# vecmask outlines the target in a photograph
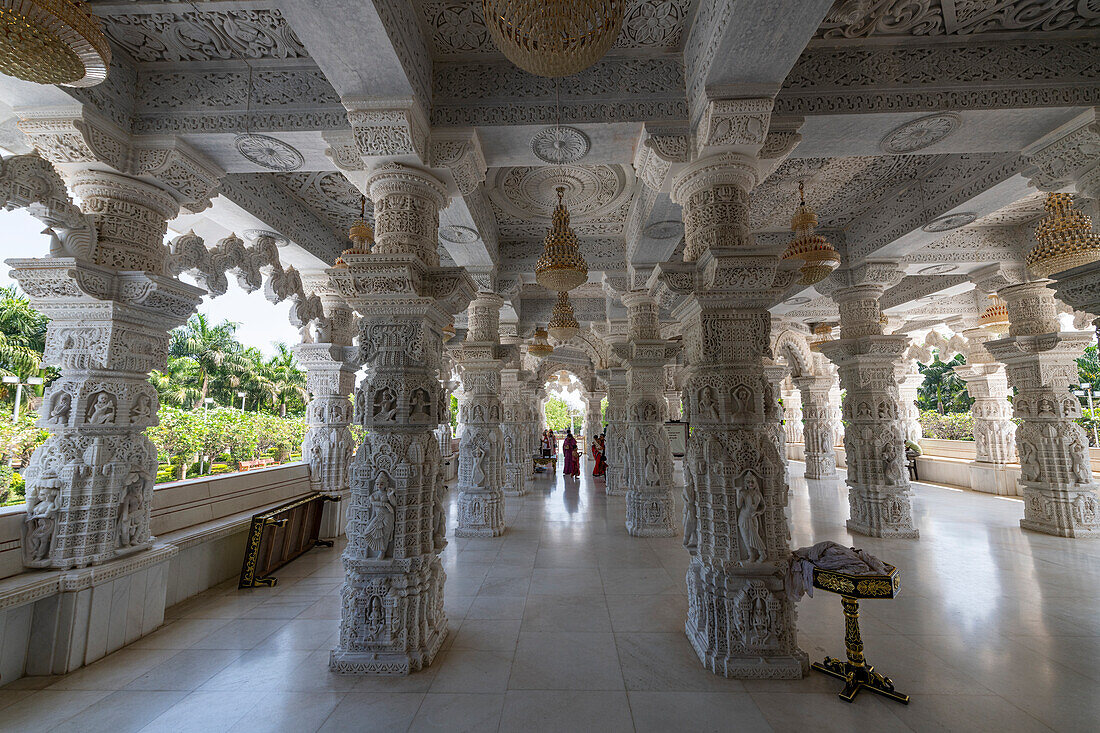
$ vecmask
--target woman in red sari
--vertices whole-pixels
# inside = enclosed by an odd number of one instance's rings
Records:
[[[605,443],[605,439],[603,434],[599,434],[594,437],[591,448],[594,463],[592,475],[596,477],[604,476],[606,472]]]
[[[576,440],[573,436],[571,432],[567,430],[563,445],[564,462],[563,475],[568,476],[579,477],[580,472],[579,465],[579,453]]]

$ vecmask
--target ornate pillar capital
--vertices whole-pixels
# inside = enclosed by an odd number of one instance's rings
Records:
[[[1072,185],[1078,194],[1093,200],[1100,198],[1100,108],[1092,107],[1023,150],[1022,155],[1029,167],[1023,173],[1030,178],[1032,185],[1044,191],[1057,191]]]
[[[407,164],[390,161],[377,166],[367,179],[370,198],[374,202],[375,222],[375,243],[372,251],[377,254],[390,255],[414,255],[430,266],[439,266],[438,245],[439,211],[444,207],[448,199],[445,186],[429,173]]]

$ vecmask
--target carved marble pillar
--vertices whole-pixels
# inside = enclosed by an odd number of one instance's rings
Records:
[[[529,378],[524,384],[522,399],[524,433],[525,437],[524,472],[526,480],[531,480],[540,475],[535,472],[534,456],[541,455],[541,435],[543,428],[539,407],[545,396],[545,388],[534,379]]]
[[[434,430],[445,414],[441,382],[442,330],[473,296],[474,285],[463,269],[439,267],[437,248],[438,211],[446,199],[444,187],[430,175],[405,164],[388,163],[377,168],[367,181],[376,212],[376,244],[371,254],[344,254],[346,266],[328,270],[334,288],[361,316],[359,323],[359,359],[367,371],[356,392],[354,418],[368,432],[352,463],[346,547],[342,557],[345,570],[339,640],[330,658],[331,670],[346,674],[407,674],[432,663],[448,631],[443,608],[444,573],[438,554],[445,546],[445,504],[442,460]]]
[[[970,464],[971,486],[976,490],[1003,495],[1017,494],[1015,480],[1010,481],[1006,469],[1008,465],[1016,462],[1015,435],[1016,427],[1012,419],[1008,384],[1004,366],[992,358],[985,345],[993,336],[982,328],[968,328],[961,333],[966,338],[965,364],[953,368],[954,373],[966,382],[969,395],[975,400],[970,410],[974,423],[975,461]]]
[[[681,393],[678,391],[666,391],[664,394],[666,404],[668,419],[670,421],[682,421],[682,414]]]
[[[775,363],[773,359],[766,359],[764,365],[764,374],[770,387],[769,399],[765,404],[765,416],[769,429],[774,433],[774,439],[779,447],[779,454],[785,467],[790,467],[786,449],[786,432],[783,423],[783,409],[779,402],[782,390],[782,384],[789,374],[789,367]]]
[[[605,442],[608,465],[605,477],[605,495],[625,495],[627,491],[630,455],[627,449],[628,439],[626,428],[626,404],[628,396],[626,369],[618,367],[613,367],[607,370],[608,394],[608,404],[605,414],[607,422],[605,430]]]
[[[295,347],[295,355],[307,374],[307,388],[312,397],[306,409],[306,417],[309,428],[303,441],[302,458],[310,465],[310,489],[341,498],[339,502],[326,502],[321,527],[321,537],[331,539],[344,534],[351,494],[349,469],[356,445],[349,426],[353,418],[353,407],[350,397],[354,393],[358,351],[350,343],[350,339],[334,338],[348,343],[302,343]],[[347,328],[351,327],[351,313],[345,312]]]
[[[781,431],[778,395],[765,373],[765,360],[772,357],[769,345],[771,317],[768,310],[798,277],[790,262],[781,263],[775,252],[757,247],[748,225],[749,191],[757,181],[756,160],[731,153],[703,158],[689,164],[673,184],[673,199],[683,207],[686,243],[684,263],[661,264],[655,277],[664,288],[686,296],[672,314],[683,323],[686,406],[693,430],[684,462],[695,498],[684,519],[688,532],[694,524],[696,549],[687,572],[688,608],[685,632],[706,669],[732,678],[800,678],[808,669],[807,655],[797,647],[796,604],[784,585],[789,559],[788,489],[778,437]]]
[[[833,366],[830,378],[830,387],[828,395],[829,413],[829,418],[833,435],[834,447],[844,447],[845,429],[842,418],[841,406],[843,402],[839,376]]]
[[[895,372],[908,344],[908,337],[882,334],[880,298],[885,288],[901,279],[900,271],[890,263],[868,263],[857,268],[839,271],[830,276],[829,289],[840,310],[841,338],[821,344],[820,349],[837,367],[845,394],[842,412],[848,424],[844,439],[849,491],[850,516],[846,526],[853,532],[877,537],[915,538],[919,536],[912,519],[910,488],[904,455],[905,433]]]
[[[503,472],[502,489],[505,496],[522,496],[529,492],[526,482],[527,470],[524,464],[532,464],[527,448],[529,437],[529,430],[525,422],[525,410],[522,393],[523,386],[521,369],[509,368],[501,370],[501,390],[500,394],[502,414],[501,428],[503,444]]]
[[[837,477],[834,431],[832,413],[829,396],[835,380],[830,377],[814,376],[803,376],[795,379],[800,394],[804,424],[805,477],[813,479],[828,479]]]
[[[904,369],[897,370],[901,374],[895,373],[898,386],[899,416],[902,424],[904,439],[918,444],[923,435],[923,429],[919,420],[919,411],[917,405],[919,387],[923,384],[924,375],[920,373],[914,360],[908,359],[903,362]]]
[[[158,396],[148,379],[149,370],[165,368],[170,330],[184,323],[200,301],[204,291],[164,275],[167,250],[164,244],[167,222],[180,210],[174,198],[159,187],[125,176],[86,170],[71,177],[70,188],[83,204],[85,232],[55,229],[70,236],[64,247],[54,247],[47,258],[8,260],[14,276],[36,309],[49,317],[43,365],[58,366],[62,374],[47,388],[37,424],[52,434],[33,455],[25,472],[27,511],[22,537],[24,562],[28,567],[64,569],[94,565],[151,547],[150,517],[158,452],[143,432],[157,423]],[[66,197],[64,185],[50,169],[35,185],[55,187],[58,207]],[[80,217],[67,199],[63,204]]]
[[[622,436],[628,457],[626,477],[626,525],[629,535],[644,537],[673,536],[675,532],[673,489],[673,460],[668,432],[664,424],[664,367],[679,349],[660,338],[657,301],[646,292],[633,291],[622,295],[622,304],[628,308],[630,327],[630,341],[616,347],[626,365],[627,395]]]
[[[784,388],[782,392],[783,414],[783,426],[787,443],[805,443],[801,392],[793,387],[789,389]]]
[[[666,401],[668,421],[681,421],[683,416],[683,410],[681,397],[682,389],[682,366],[675,364],[665,366],[665,389],[664,396]]]
[[[585,392],[586,410],[584,432],[587,445],[583,448],[589,447],[593,438],[603,432],[603,421],[601,415],[601,404],[605,394],[598,391]],[[582,448],[581,453],[585,455],[586,451]]]
[[[1010,320],[1010,331],[1006,338],[987,341],[985,347],[997,360],[1006,365],[1008,384],[1016,389],[1013,405],[1015,417],[1022,420],[1016,432],[1016,443],[1021,466],[1021,483],[1025,504],[1025,515],[1021,522],[1022,528],[1065,537],[1100,537],[1100,505],[1089,461],[1087,434],[1075,420],[1081,417],[1080,403],[1068,388],[1078,380],[1076,360],[1093,339],[1090,332],[1061,332],[1053,291],[1048,288],[1049,280],[1011,285],[1000,289],[998,295],[1005,300]]]
[[[460,442],[458,521],[455,532],[457,537],[495,537],[504,533],[503,452],[504,448],[501,427],[501,361],[497,358],[499,351],[499,311],[504,299],[493,293],[480,292],[468,307],[468,328],[466,340],[458,354],[461,365],[461,378],[467,397],[459,416],[464,426]]]

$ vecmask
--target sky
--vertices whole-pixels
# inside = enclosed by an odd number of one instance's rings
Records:
[[[217,298],[206,297],[198,310],[216,323],[227,319],[238,323],[237,337],[244,345],[258,348],[268,356],[275,355],[275,342],[281,341],[291,345],[298,343],[298,331],[289,324],[290,301],[273,304],[264,299],[262,289],[247,295],[237,284],[235,278],[230,277],[228,293]],[[14,211],[0,211],[0,260],[16,257],[42,257],[48,253],[49,238],[41,232],[44,225],[21,208]],[[0,285],[16,284],[9,275],[10,267],[0,264]],[[177,232],[169,231],[169,237],[176,236]],[[194,282],[185,276],[184,280]]]

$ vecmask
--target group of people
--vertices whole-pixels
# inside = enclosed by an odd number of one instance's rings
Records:
[[[567,430],[562,445],[564,460],[563,475],[577,478],[580,474],[580,455],[577,441],[570,430]],[[591,450],[593,461],[593,476],[598,477],[605,475],[607,466],[605,448],[605,438],[603,434],[598,434],[592,439]],[[542,457],[547,458],[556,458],[558,449],[556,436],[552,430],[547,429],[542,432],[541,441]]]

